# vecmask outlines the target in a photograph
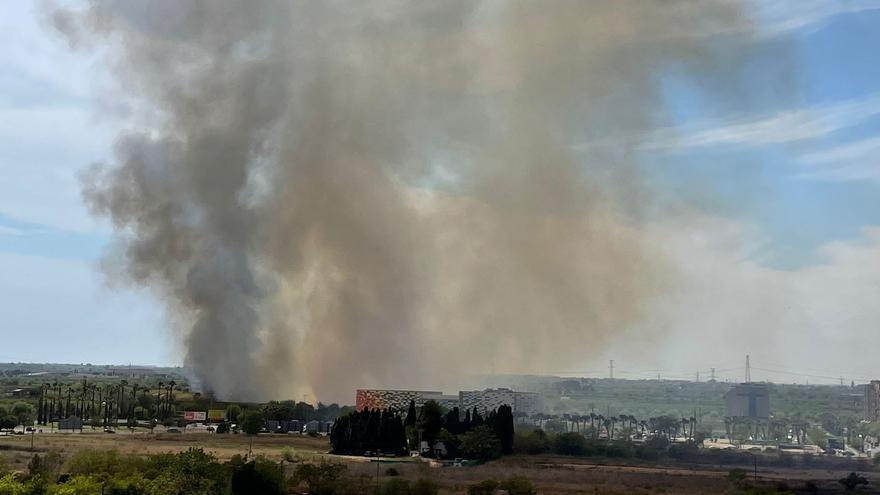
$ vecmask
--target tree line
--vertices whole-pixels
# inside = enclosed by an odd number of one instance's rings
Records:
[[[502,405],[488,412],[485,418],[476,407],[465,411],[463,415],[457,407],[445,412],[436,401],[427,401],[419,408],[412,400],[406,413],[392,409],[356,411],[338,418],[334,423],[330,433],[332,452],[339,454],[362,455],[369,453],[399,455],[416,449],[423,456],[453,458],[463,455],[477,459],[490,459],[512,452],[514,429],[514,417],[510,405]]]

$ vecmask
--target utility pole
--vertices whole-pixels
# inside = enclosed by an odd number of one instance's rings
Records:
[[[711,367],[711,381],[715,381],[716,379],[715,370],[714,366],[712,369]]]
[[[745,379],[745,383],[749,383],[751,382],[750,369],[750,356],[746,355]]]
[[[609,360],[609,378],[612,379],[614,378],[614,360]]]
[[[700,381],[700,374],[698,370],[696,373],[696,382],[699,383]]]

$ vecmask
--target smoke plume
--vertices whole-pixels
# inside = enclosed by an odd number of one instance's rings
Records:
[[[221,397],[251,400],[302,395],[350,402],[355,387],[446,387],[468,373],[538,371],[576,365],[644,318],[644,303],[676,281],[676,267],[643,229],[657,203],[632,160],[637,138],[651,130],[660,111],[660,72],[672,66],[685,73],[707,70],[717,36],[750,29],[739,6],[731,2],[649,1],[340,1],[314,2],[213,0],[135,2],[95,0],[82,10],[56,10],[52,19],[74,44],[98,47],[111,64],[133,124],[117,140],[115,164],[92,167],[84,176],[84,196],[95,214],[111,218],[116,230],[116,246],[106,263],[129,280],[159,292],[185,348],[185,362]],[[572,144],[614,137],[619,145],[586,158]]]

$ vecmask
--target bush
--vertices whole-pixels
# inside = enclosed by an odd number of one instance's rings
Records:
[[[537,491],[530,481],[526,478],[521,476],[514,476],[500,483],[499,488],[503,490],[506,490],[509,495],[536,495]]]
[[[298,466],[295,471],[294,478],[297,482],[304,482],[308,487],[308,491],[310,495],[335,495],[341,492],[342,488],[346,483],[346,476],[347,468],[344,464],[323,462],[319,464],[302,464]]]
[[[844,486],[845,490],[849,491],[853,491],[857,489],[860,485],[866,485],[870,482],[863,476],[859,475],[855,472],[851,472],[847,477],[842,478],[837,482]]]
[[[487,479],[476,484],[469,486],[467,492],[468,495],[493,495],[498,488],[500,484],[498,481],[491,479]]]
[[[411,495],[437,495],[439,489],[436,483],[431,480],[422,478],[415,481],[412,485],[411,492],[410,490]]]
[[[514,437],[513,446],[513,452],[520,454],[536,455],[549,452],[550,448],[548,439],[543,430],[537,429],[527,432],[517,432]]]
[[[242,464],[233,464],[233,473],[231,479],[231,489],[233,495],[261,494],[268,495],[282,495],[286,493],[286,481],[282,466],[271,461],[262,456],[258,456],[253,461]]]
[[[106,474],[110,475],[129,474],[139,471],[143,471],[146,463],[138,457],[134,456],[122,456],[113,450],[106,451],[90,450],[85,450],[73,454],[67,461],[65,465],[65,472],[75,475],[89,475]]]
[[[25,495],[27,490],[25,486],[22,483],[18,482],[12,474],[8,474],[0,477],[0,495]]]
[[[495,459],[501,456],[501,446],[500,442],[492,430],[487,425],[482,425],[467,433],[461,435],[461,443],[460,450],[463,455],[469,458],[481,460],[486,460]]]
[[[586,441],[580,433],[573,432],[557,435],[554,442],[554,449],[556,453],[561,455],[578,456],[584,455],[586,452]]]
[[[382,495],[410,495],[411,489],[409,481],[397,478],[388,481],[383,484],[381,492]]]
[[[729,481],[736,483],[742,482],[747,478],[747,474],[744,470],[739,468],[735,468],[729,472],[727,477]]]
[[[94,495],[102,492],[102,484],[97,480],[88,476],[75,476],[64,483],[54,486],[50,493],[53,495]]]
[[[40,477],[45,479],[54,481],[56,475],[57,475],[61,462],[60,455],[55,452],[51,452],[42,457],[38,454],[35,454],[28,465],[28,472],[30,477]]]

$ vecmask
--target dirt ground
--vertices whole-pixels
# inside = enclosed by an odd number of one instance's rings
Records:
[[[490,478],[499,479],[517,475],[526,477],[536,485],[540,494],[555,495],[584,494],[733,494],[742,492],[727,479],[730,469],[680,466],[640,466],[620,464],[597,464],[595,460],[547,456],[514,456],[476,467],[443,467],[409,459],[397,459],[377,464],[367,459],[328,455],[329,444],[325,437],[314,438],[302,436],[261,435],[253,439],[253,452],[280,461],[282,449],[290,447],[303,462],[325,459],[346,463],[353,474],[384,478],[386,470],[392,466],[408,479],[429,478],[440,484],[445,494],[465,494],[468,485]],[[203,433],[165,434],[124,433],[114,434],[94,433],[74,434],[45,433],[34,436],[34,452],[56,451],[65,456],[83,449],[115,450],[122,453],[145,454],[180,451],[192,447],[201,447],[223,460],[247,452],[251,439],[244,435],[218,435]],[[817,484],[822,493],[842,492],[835,481],[849,473],[840,471],[816,470],[796,470],[761,468],[758,473],[758,485],[770,487],[783,483],[795,490],[802,489],[809,480]],[[26,470],[27,463],[34,453],[30,450],[31,436],[0,436],[0,454],[17,470]],[[880,489],[880,475],[867,473],[872,488]],[[754,475],[749,471],[750,484]],[[859,493],[878,493],[870,490]]]

